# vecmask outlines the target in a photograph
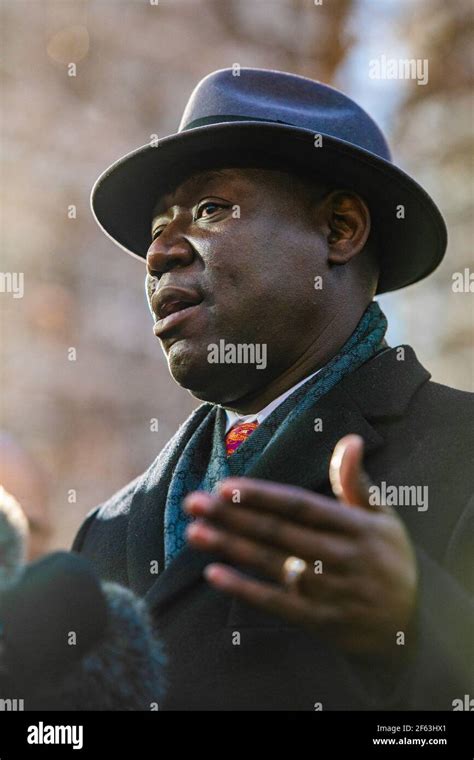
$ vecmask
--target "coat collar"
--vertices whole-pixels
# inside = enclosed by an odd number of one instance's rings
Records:
[[[413,396],[419,388],[430,379],[431,375],[419,362],[413,349],[407,345],[403,345],[387,349],[363,365],[354,373],[345,377],[341,382],[339,387],[352,398],[366,418],[372,420],[388,417],[402,416],[406,410]]]
[[[430,375],[421,365],[410,347],[405,346],[386,350],[346,377],[303,415],[301,424],[281,436],[277,433],[246,476],[294,484],[315,491],[327,491],[329,460],[336,443],[344,434],[355,433],[364,437],[366,455],[383,446],[384,439],[371,423],[377,418],[403,416],[416,390],[429,379]],[[154,582],[150,582],[147,564],[158,555],[163,558],[161,531],[163,516],[157,514],[157,507],[161,501],[163,513],[168,478],[179,454],[179,447],[195,426],[186,423],[174,446],[175,456],[171,456],[164,462],[159,484],[150,492],[142,491],[142,499],[132,506],[128,542],[129,577],[136,591],[143,594],[150,607],[161,612],[182,593],[201,580],[204,567],[218,557],[186,546]],[[214,409],[211,405],[202,405],[199,421]]]

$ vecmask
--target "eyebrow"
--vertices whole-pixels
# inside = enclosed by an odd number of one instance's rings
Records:
[[[192,175],[185,181],[193,183],[202,182],[208,184],[215,179],[221,179],[226,177],[226,171],[214,169]],[[152,223],[154,223],[157,216],[160,216],[164,214],[166,210],[163,206],[163,200],[158,200],[152,212]],[[176,187],[170,192],[176,191]]]

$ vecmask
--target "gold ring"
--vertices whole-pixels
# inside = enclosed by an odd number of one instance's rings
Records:
[[[285,561],[282,568],[283,584],[291,591],[298,591],[298,587],[301,577],[307,568],[307,563],[300,558],[293,556],[289,556]]]

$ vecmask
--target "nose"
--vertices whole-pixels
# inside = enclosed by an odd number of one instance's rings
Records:
[[[178,266],[183,267],[188,265],[193,261],[194,253],[191,245],[186,239],[184,235],[184,221],[181,216],[169,222],[159,235],[155,239],[151,244],[147,252],[146,259],[147,273],[153,277],[159,277],[166,272]]]

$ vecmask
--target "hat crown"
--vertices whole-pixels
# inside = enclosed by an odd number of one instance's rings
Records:
[[[369,115],[355,102],[338,90],[320,82],[301,76],[273,70],[240,67],[214,71],[199,82],[190,97],[183,114],[178,132],[186,131],[195,127],[228,121],[257,121],[281,123],[309,130],[315,133],[332,136],[358,146],[387,160],[391,160],[390,150],[381,130]]]

